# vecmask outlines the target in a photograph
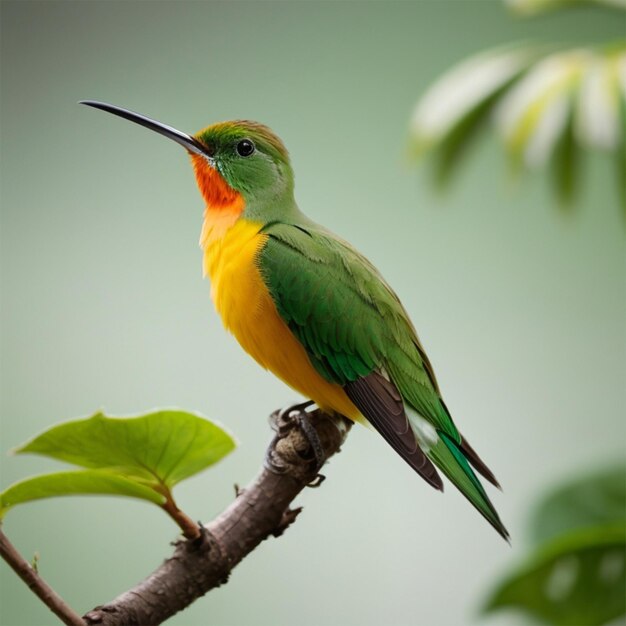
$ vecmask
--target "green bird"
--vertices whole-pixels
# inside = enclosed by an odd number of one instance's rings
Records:
[[[158,132],[182,145],[190,155],[198,186],[206,205],[200,241],[205,275],[210,276],[212,300],[225,326],[257,362],[325,411],[338,413],[352,420],[370,424],[430,486],[444,490],[438,468],[507,541],[508,533],[471,466],[494,486],[499,486],[494,475],[459,432],[443,400],[431,363],[401,302],[374,266],[348,243],[300,212],[294,197],[294,175],[287,150],[280,139],[266,126],[252,121],[233,121],[214,124],[192,136],[129,110],[96,101],[82,101],[87,105],[109,112]]]

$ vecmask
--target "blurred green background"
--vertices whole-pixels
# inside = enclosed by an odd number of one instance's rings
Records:
[[[525,518],[539,495],[561,479],[624,456],[624,231],[609,157],[590,154],[580,197],[572,216],[556,211],[541,175],[512,182],[494,138],[484,138],[448,194],[439,197],[406,159],[408,121],[414,104],[429,83],[460,58],[491,46],[524,38],[572,44],[602,42],[624,34],[622,15],[582,8],[530,20],[517,20],[496,0],[451,2],[1,2],[1,486],[55,465],[46,459],[6,457],[5,452],[54,422],[104,409],[113,414],[130,414],[158,406],[181,406],[219,419],[238,435],[242,446],[221,464],[177,489],[179,504],[195,519],[209,520],[233,499],[233,483],[245,484],[257,471],[270,435],[265,416],[296,398],[294,393],[252,362],[223,330],[209,300],[209,285],[201,276],[198,242],[202,204],[183,150],[148,131],[76,104],[80,98],[102,99],[146,114],[190,132],[218,120],[246,117],[268,123],[289,146],[297,176],[297,197],[304,212],[354,242],[381,270],[402,298],[434,363],[448,406],[475,447],[494,469],[505,490],[493,498],[513,536],[512,551],[450,486],[444,497],[426,487],[378,437],[355,427],[341,454],[331,462],[323,489],[303,493],[304,514],[282,539],[266,541],[234,571],[230,582],[170,621],[180,625],[442,625],[526,623],[508,613],[480,619],[476,611],[496,579],[523,550]],[[177,530],[163,514],[144,503],[111,498],[72,498],[34,503],[9,513],[4,529],[24,555],[40,554],[40,572],[81,613],[129,588],[162,561]],[[2,563],[0,621],[5,626],[50,624],[49,612]]]

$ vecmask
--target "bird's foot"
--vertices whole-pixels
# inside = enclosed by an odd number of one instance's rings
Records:
[[[275,446],[278,441],[283,438],[297,425],[312,451],[316,476],[309,486],[318,487],[323,481],[325,477],[317,473],[326,460],[323,447],[317,432],[310,420],[306,410],[315,404],[311,401],[291,405],[273,413],[270,417],[270,424],[276,434],[266,453],[265,460],[265,467],[274,473],[281,474],[287,472],[287,468],[282,462],[276,460]]]
[[[289,409],[289,414],[295,421],[310,446],[315,462],[314,468],[317,475],[323,465],[326,459],[323,447],[317,431],[310,420],[306,410],[309,406],[314,405],[313,401],[296,406]],[[320,481],[314,486],[318,486],[323,481]],[[313,482],[318,481],[317,477]]]

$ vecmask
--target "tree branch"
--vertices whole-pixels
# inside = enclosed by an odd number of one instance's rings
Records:
[[[61,598],[40,576],[36,569],[17,551],[0,527],[0,555],[26,584],[59,618],[66,626],[85,626],[83,619],[70,607]]]
[[[88,626],[152,626],[159,624],[212,589],[226,582],[233,568],[262,541],[270,535],[279,536],[295,520],[301,509],[290,509],[290,504],[303,488],[315,480],[318,468],[313,448],[297,424],[302,416],[302,412],[274,412],[271,417],[277,435],[268,448],[265,466],[255,480],[243,490],[237,490],[237,498],[223,513],[203,528],[199,539],[178,542],[173,555],[143,581],[104,606],[97,607],[83,617]],[[338,452],[350,428],[350,422],[316,411],[307,415],[319,437],[325,460]]]

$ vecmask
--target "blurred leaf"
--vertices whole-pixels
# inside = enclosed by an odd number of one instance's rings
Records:
[[[602,625],[626,614],[626,491],[626,465],[622,465],[572,481],[549,494],[538,507],[532,519],[531,529],[534,542],[540,546],[530,559],[506,578],[492,595],[484,610],[488,612],[504,607],[517,607],[550,624],[580,626]]]
[[[573,91],[580,81],[587,52],[576,50],[551,55],[535,64],[509,91],[499,104],[495,113],[496,125],[507,150],[515,165],[525,165],[530,168],[544,166],[548,161],[567,126],[572,111]]]
[[[35,453],[91,469],[105,469],[120,476],[154,487],[171,487],[180,481],[212,465],[234,449],[235,443],[234,438],[220,426],[201,416],[179,410],[160,410],[142,416],[125,418],[113,418],[97,413],[90,418],[71,421],[53,427],[17,449],[16,453]]]
[[[610,151],[617,149],[623,136],[620,127],[620,82],[626,79],[626,46],[622,41],[621,45],[615,44],[606,47],[601,54],[590,56],[582,69],[582,79],[580,83],[577,116],[577,138],[582,145]]]
[[[144,499],[162,506],[166,500],[165,496],[158,493],[151,488],[102,470],[83,470],[62,472],[32,477],[14,484],[0,494],[0,520],[12,506],[35,500],[58,496],[96,494],[120,495]]]
[[[621,143],[618,154],[616,177],[619,197],[622,205],[622,212],[626,218],[626,177],[624,174],[626,171],[626,81],[625,79],[624,91],[621,95],[620,99],[619,114],[621,129]]]
[[[504,0],[506,4],[512,8],[515,12],[526,16],[535,15],[549,11],[567,7],[590,5],[595,5],[608,6],[620,9],[626,9],[626,0]]]
[[[626,527],[626,465],[588,476],[565,485],[549,495],[539,505],[531,521],[530,528],[533,541],[538,545],[570,531],[590,527],[612,525],[621,523]]]
[[[564,131],[555,146],[552,163],[553,180],[558,199],[564,207],[570,206],[574,198],[577,187],[579,175],[578,169],[579,161],[579,151],[575,140],[574,133],[573,115],[570,111]]]
[[[582,48],[555,52],[554,47],[519,45],[486,51],[457,64],[431,86],[417,104],[411,121],[410,134],[415,158],[428,154],[432,157],[434,179],[439,185],[447,183],[479,130],[490,120],[499,134],[512,164],[517,170],[550,167],[558,197],[562,204],[572,201],[578,189],[580,149],[597,149],[614,153],[618,167],[623,168],[626,131],[622,118],[626,93],[626,43],[617,42],[600,48]],[[620,185],[624,200],[626,209],[626,190]],[[620,169],[620,182],[624,179]]]
[[[538,49],[518,44],[486,51],[471,57],[454,66],[443,75],[430,87],[417,104],[411,122],[411,138],[414,154],[418,156],[436,146],[450,135],[458,133],[460,128],[472,127],[481,110],[488,108],[488,103],[492,103],[496,95],[526,68],[539,53]]]
[[[601,526],[575,531],[554,540],[503,582],[485,606],[484,611],[489,612],[502,607],[518,607],[551,624],[578,626],[594,626],[603,624],[624,614],[626,598],[624,591],[626,581],[625,574],[626,528],[622,523],[616,526]]]
[[[438,185],[445,186],[449,181],[460,161],[491,111],[492,106],[516,77],[514,77],[473,108],[468,110],[463,117],[459,118],[446,136],[444,136],[434,152],[433,157],[435,168],[435,177]]]

